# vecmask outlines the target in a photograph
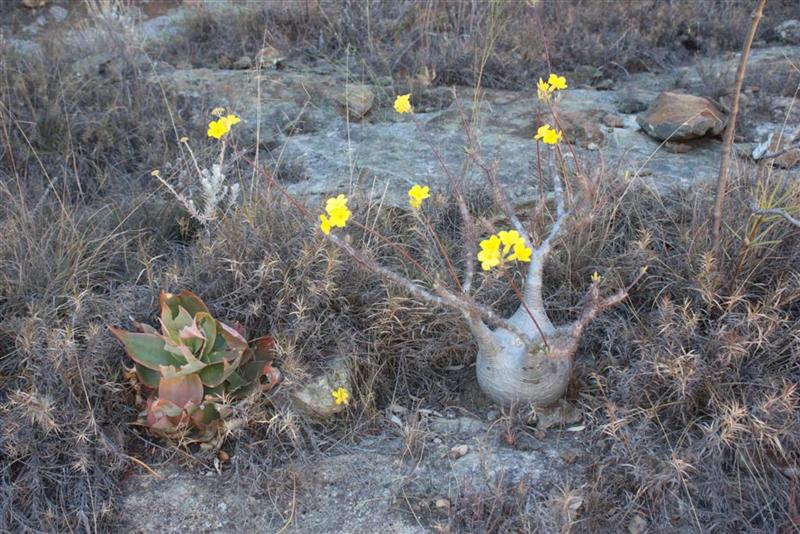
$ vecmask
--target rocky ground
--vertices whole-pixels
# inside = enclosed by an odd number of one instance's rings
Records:
[[[535,486],[553,499],[552,517],[569,518],[571,506],[580,505],[569,491],[582,483],[581,426],[584,416],[574,406],[548,415],[553,421],[510,432],[495,408],[484,406],[479,413],[435,413],[400,407],[387,413],[383,434],[332,448],[327,454],[299,461],[276,474],[273,494],[240,483],[235,474],[208,466],[163,465],[133,472],[124,483],[122,518],[129,518],[131,532],[177,532],[200,529],[205,532],[277,531],[286,532],[427,532],[455,512],[454,501],[520,484]],[[446,190],[446,177],[413,121],[390,111],[397,87],[391,79],[355,80],[344,65],[304,63],[267,49],[262,54],[204,68],[162,62],[137,51],[138,67],[151,73],[147,81],[178,95],[192,128],[181,134],[200,144],[212,107],[224,106],[244,118],[235,142],[253,155],[258,144],[262,160],[269,160],[291,192],[313,204],[321,197],[359,189],[386,196],[386,202],[404,206],[407,188],[414,183],[428,183],[434,191]],[[739,56],[733,53],[658,73],[642,73],[615,80],[602,78],[590,68],[567,74],[570,85],[560,105],[564,132],[575,143],[578,158],[598,169],[620,169],[619,175],[661,189],[705,183],[718,175],[722,133],[731,99],[720,88],[730,87]],[[792,95],[764,94],[776,72],[786,80],[799,80],[800,48],[790,25],[783,45],[759,45],[753,50],[743,96],[745,108],[736,144],[737,166],[800,141],[800,108]],[[485,157],[498,160],[497,176],[520,205],[533,198],[534,154],[531,139],[544,114],[533,87],[527,92],[482,89],[477,117],[480,146]],[[464,165],[463,114],[473,111],[474,88],[432,86],[423,80],[411,84],[412,101],[423,130],[429,134],[449,169],[465,173],[477,188],[483,179]],[[10,42],[23,54],[43,53],[35,39],[48,27],[65,23],[72,15],[64,6],[51,6],[15,32]],[[127,25],[148,45],[171,38],[184,12],[172,10]],[[114,54],[94,49],[73,65],[75,75],[91,78],[112,75],[121,63]],[[800,172],[799,148],[781,158],[778,165],[791,172]],[[630,532],[643,532],[647,524],[626,525]],[[67,30],[77,39],[87,38],[77,30]]]

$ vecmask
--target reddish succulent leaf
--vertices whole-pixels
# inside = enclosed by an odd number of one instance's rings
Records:
[[[191,404],[197,405],[203,400],[203,384],[200,378],[196,373],[184,376],[168,377],[162,377],[158,389],[159,401],[164,400],[169,401],[182,408],[189,406]]]
[[[202,312],[211,314],[209,310],[200,298],[193,293],[187,290],[183,290],[178,295],[162,292],[160,296],[160,305],[162,309],[166,306],[170,308],[173,317],[178,314],[178,307],[183,307],[192,317]]]
[[[234,329],[220,321],[217,321],[218,331],[221,332],[222,336],[225,340],[229,349],[240,351],[248,350],[248,342]]]
[[[267,378],[267,383],[266,388],[267,390],[271,389],[281,381],[281,375],[280,371],[272,366],[272,362],[268,362],[263,368],[263,373]]]
[[[270,336],[265,336],[252,341],[251,340],[250,347],[256,361],[266,361],[272,358],[275,350],[275,340]]]
[[[153,370],[158,371],[161,366],[178,365],[182,363],[172,354],[165,349],[166,340],[161,336],[156,334],[127,332],[113,327],[109,327],[110,331],[124,344],[127,353],[136,363]]]
[[[212,402],[206,402],[191,414],[191,418],[196,427],[202,430],[214,421],[220,419],[221,416]]]

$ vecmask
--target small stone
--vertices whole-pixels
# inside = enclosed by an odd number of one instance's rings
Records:
[[[61,6],[55,5],[50,7],[49,12],[50,16],[57,22],[63,22],[67,18],[68,14],[68,10]]]
[[[374,94],[370,88],[364,85],[354,84],[345,87],[335,95],[335,99],[338,104],[348,111],[350,118],[357,120],[362,118],[371,110],[374,100]]]
[[[290,395],[293,405],[302,412],[310,416],[322,419],[328,418],[345,410],[347,406],[345,403],[337,404],[332,392],[342,387],[352,394],[351,382],[349,368],[349,363],[346,357],[336,357],[328,369],[318,377]]]
[[[435,507],[438,509],[449,509],[450,507],[450,503],[449,499],[443,498],[437,498],[435,501]]]
[[[261,68],[280,68],[281,64],[285,59],[284,55],[280,53],[277,49],[270,45],[267,45],[256,54],[255,61],[257,66]]]
[[[597,122],[600,118],[600,112],[594,111],[575,111],[562,113],[560,122],[564,130],[565,136],[572,142],[587,149],[590,144],[594,144],[599,147],[605,141],[605,135],[602,128]]]
[[[624,119],[620,116],[612,113],[608,113],[603,116],[602,120],[603,124],[609,127],[614,128],[624,128]]]
[[[613,80],[609,78],[606,78],[601,80],[594,86],[598,90],[611,90],[614,88],[614,84]]]
[[[640,534],[644,533],[647,529],[648,523],[646,519],[639,515],[634,515],[631,519],[628,525],[628,530],[627,528],[629,534]]]
[[[796,19],[792,19],[783,22],[775,28],[776,31],[782,41],[788,44],[800,44],[800,20]]]
[[[544,430],[557,426],[575,424],[581,422],[583,415],[576,405],[565,400],[561,399],[560,401],[552,406],[537,409],[536,413],[537,417],[537,429]]]
[[[487,419],[487,421],[491,422],[496,420],[499,416],[499,412],[496,410],[489,410],[486,415]]]
[[[457,459],[461,458],[467,454],[469,450],[468,445],[464,444],[455,446],[450,449],[449,455],[451,459]]]
[[[643,131],[655,139],[677,141],[700,138],[707,135],[720,135],[726,124],[726,118],[716,105],[708,98],[685,94],[666,92],[662,92],[650,106],[645,114],[638,116],[637,120]]]
[[[252,64],[251,60],[249,56],[243,55],[233,63],[233,69],[238,70],[246,70],[251,68]]]
[[[573,464],[580,455],[580,452],[574,449],[568,449],[560,452],[559,451],[559,455],[564,462],[568,464]]]

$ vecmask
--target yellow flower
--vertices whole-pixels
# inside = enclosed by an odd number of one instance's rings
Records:
[[[397,112],[402,114],[407,113],[412,111],[412,107],[410,101],[411,93],[403,95],[398,95],[394,103],[394,108]]]
[[[184,143],[188,143],[189,138],[185,136],[184,136],[180,138],[180,142],[186,144]]]
[[[429,186],[422,186],[415,184],[408,192],[409,198],[409,202],[412,208],[416,209],[420,208],[423,200],[429,198]]]
[[[551,88],[551,90],[562,90],[568,88],[565,77],[561,76],[551,73],[549,76],[547,83]]]
[[[478,253],[477,257],[481,264],[483,270],[487,271],[501,263],[502,256],[500,252],[501,240],[497,235],[492,235],[491,237],[480,242],[480,246],[481,250]]]
[[[336,197],[330,198],[326,202],[325,210],[328,215],[320,214],[320,229],[328,236],[332,227],[344,228],[351,214],[347,206],[348,198],[341,194]]]
[[[221,120],[212,121],[209,123],[208,128],[207,135],[216,139],[220,139],[231,130],[228,125],[224,120],[220,119]]]
[[[331,395],[332,395],[337,405],[343,404],[347,404],[350,396],[348,391],[344,387],[339,387],[338,389],[331,391]]]
[[[550,97],[550,94],[553,90],[551,86],[541,78],[538,79],[537,87],[538,97],[540,101],[548,101]]]
[[[546,144],[556,145],[560,141],[562,137],[562,133],[558,131],[553,129],[547,124],[546,124],[537,129],[537,133],[534,138],[537,140],[542,140]]]
[[[227,116],[219,118],[221,119],[219,120],[225,121],[229,128],[234,125],[239,123],[241,120],[237,115],[233,114],[228,114]]]
[[[514,245],[521,241],[524,245],[524,241],[516,230],[512,230],[510,231],[502,231],[497,234],[500,239],[503,246],[503,254],[508,254],[508,253]]]
[[[330,214],[332,210],[339,208],[347,208],[348,199],[345,195],[341,194],[336,197],[329,198],[326,202],[325,210]]]
[[[154,170],[150,172],[151,176],[158,178],[160,177],[160,171],[157,169]]]
[[[323,214],[321,214],[320,217],[321,222],[320,227],[322,231],[325,235],[329,234],[332,226],[330,220]]]
[[[597,283],[600,281],[601,277],[596,271],[594,272],[593,272],[591,276],[591,280],[593,283]]]
[[[510,262],[515,260],[523,262],[530,262],[532,253],[532,249],[525,245],[524,241],[519,241],[514,244],[514,250],[512,254],[507,258]]]
[[[330,218],[330,224],[335,227],[344,228],[348,219],[352,213],[345,207],[335,207],[337,208],[328,211]]]
[[[229,115],[222,117],[215,121],[211,121],[208,126],[207,136],[220,139],[230,131],[231,127],[241,121],[239,117],[233,114],[229,114]]]
[[[524,238],[515,230],[510,231],[502,231],[495,235],[493,235],[480,243],[481,249],[478,254],[478,259],[481,263],[483,270],[488,270],[507,261],[531,262],[532,249],[526,246]]]

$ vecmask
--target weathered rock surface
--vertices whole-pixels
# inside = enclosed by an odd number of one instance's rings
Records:
[[[692,95],[668,92],[662,92],[649,107],[646,113],[638,117],[638,123],[647,134],[656,139],[662,141],[666,140],[679,141],[702,138],[707,135],[718,135],[724,130],[726,119],[722,111],[709,99]]]
[[[785,21],[776,27],[776,31],[783,42],[794,45],[800,44],[800,20],[794,19]]]
[[[125,484],[118,517],[125,522],[124,531],[135,533],[163,532],[168,533],[201,532],[228,533],[281,531],[291,533],[328,532],[379,532],[410,534],[430,532],[434,522],[447,522],[449,507],[466,488],[492,496],[493,484],[502,477],[504,483],[515,484],[524,479],[526,486],[535,486],[544,494],[567,482],[580,487],[583,458],[573,452],[581,446],[573,432],[560,432],[539,440],[520,434],[521,449],[499,446],[501,428],[477,421],[466,433],[464,426],[453,432],[428,426],[424,421],[417,424],[423,452],[419,457],[409,457],[406,443],[400,438],[374,438],[326,452],[324,456],[305,460],[273,471],[264,477],[265,485],[255,486],[229,473],[177,466],[155,467],[161,478],[144,471],[130,477]]]

